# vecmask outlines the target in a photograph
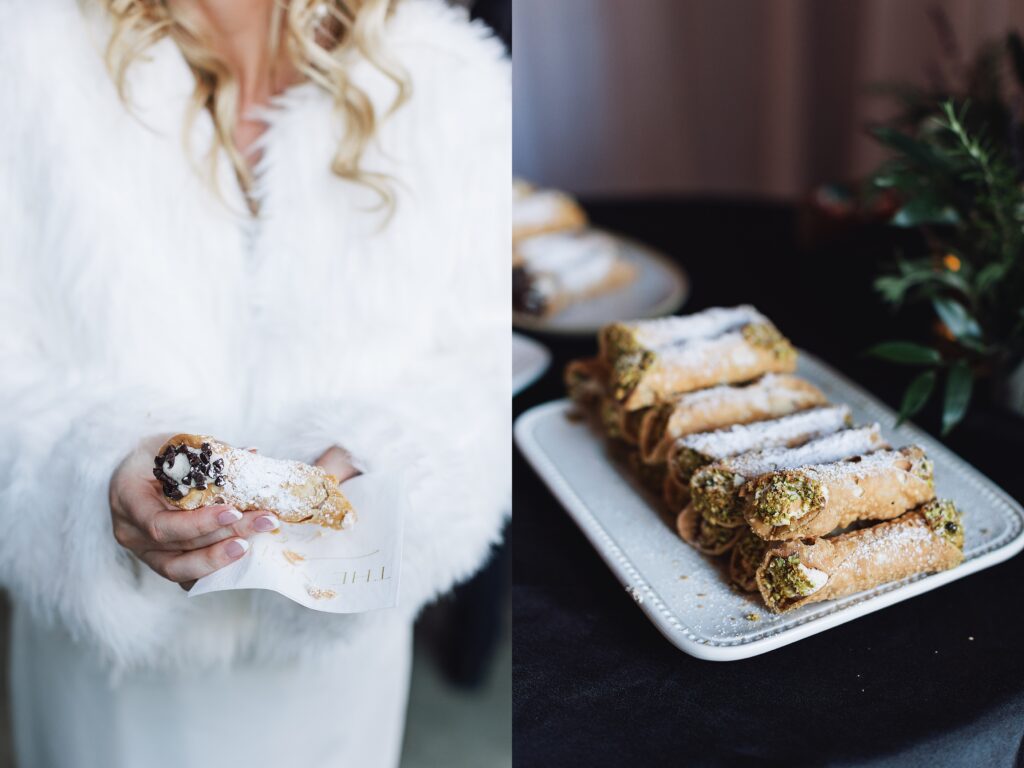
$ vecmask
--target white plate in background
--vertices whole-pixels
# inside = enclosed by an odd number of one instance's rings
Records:
[[[1024,509],[1001,489],[922,430],[906,423],[896,428],[893,411],[814,357],[801,351],[798,373],[821,388],[831,402],[849,404],[856,423],[879,422],[887,439],[896,447],[915,442],[923,446],[934,463],[937,496],[952,499],[962,512],[965,530],[965,560],[960,566],[937,574],[921,575],[836,600],[817,603],[778,616],[768,612],[758,596],[742,594],[730,588],[721,559],[707,558],[682,541],[662,512],[662,501],[642,489],[623,467],[610,460],[601,437],[588,421],[566,418],[575,406],[565,399],[534,407],[515,422],[516,444],[651,621],[676,647],[700,659],[728,661],[759,655],[930,590],[1006,560],[1024,548]],[[756,622],[746,619],[748,614],[758,614]]]
[[[620,249],[620,257],[635,266],[637,273],[633,281],[605,294],[574,303],[550,317],[541,317],[513,310],[513,326],[526,330],[546,333],[568,335],[587,335],[595,333],[604,325],[615,321],[663,316],[676,312],[689,296],[689,282],[685,271],[666,256],[640,243],[613,233],[605,233],[615,240]]]
[[[551,356],[549,351],[540,343],[524,335],[512,333],[512,385],[513,395],[517,395],[542,376],[550,364]]]

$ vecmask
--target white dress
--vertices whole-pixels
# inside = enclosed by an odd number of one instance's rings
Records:
[[[328,97],[312,84],[292,88],[269,112],[259,176],[260,218],[251,222],[225,157],[220,160],[218,193],[186,154],[183,128],[194,81],[179,51],[169,39],[155,44],[129,71],[130,111],[120,103],[102,60],[107,24],[95,0],[3,0],[0,8],[0,317],[0,581],[16,606],[11,671],[17,754],[22,768],[104,766],[388,766],[397,761],[408,678],[411,624],[422,605],[478,569],[498,536],[511,499],[508,245],[511,164],[509,68],[500,43],[439,0],[402,0],[389,20],[382,45],[411,78],[412,100],[383,122],[363,165],[392,177],[398,205],[390,221],[371,211],[374,195],[329,173],[340,127]],[[332,444],[348,449],[368,471],[404,471],[409,494],[398,608],[352,616],[322,615],[267,592],[218,593],[192,598],[133,559],[112,537],[107,493],[111,472],[142,436],[174,431],[202,432],[276,456],[310,460]],[[391,101],[392,84],[354,55],[349,72],[382,112]],[[200,161],[212,131],[208,114],[197,116],[188,145]]]

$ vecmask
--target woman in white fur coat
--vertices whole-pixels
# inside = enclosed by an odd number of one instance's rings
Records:
[[[501,44],[440,0],[249,0],[3,0],[0,4],[0,498],[0,577],[14,604],[10,669],[16,750],[21,767],[252,766],[389,766],[398,761],[408,682],[412,622],[422,605],[477,569],[498,537],[510,494],[508,252],[510,189],[510,82]],[[399,608],[350,616],[315,613],[270,592],[221,592],[190,599],[182,587],[246,553],[246,539],[277,524],[272,515],[206,508],[171,519],[152,503],[151,455],[159,436],[178,431],[204,433],[275,456],[318,461],[339,475],[400,465],[408,474],[411,509],[406,519]]]

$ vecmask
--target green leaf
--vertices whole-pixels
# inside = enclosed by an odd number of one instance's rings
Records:
[[[982,332],[979,324],[962,304],[955,300],[944,297],[937,296],[931,299],[936,312],[941,320],[957,339],[968,339],[977,340],[981,338]]]
[[[947,225],[954,225],[960,222],[959,215],[955,209],[950,206],[925,197],[915,197],[906,204],[894,214],[890,222],[895,226],[907,228],[928,224]]]
[[[922,373],[913,379],[905,392],[901,405],[897,422],[897,426],[920,411],[927,402],[934,389],[936,381],[936,373],[933,369]]]
[[[868,350],[867,354],[874,357],[901,364],[916,365],[931,365],[941,363],[942,359],[939,352],[931,348],[916,343],[904,341],[892,341],[879,344]]]
[[[1007,264],[996,262],[987,265],[979,272],[976,278],[976,287],[979,292],[983,292],[1003,278],[1007,269]]]
[[[966,361],[960,359],[950,369],[947,376],[943,403],[942,424],[942,434],[946,435],[960,422],[965,414],[971,397],[973,384],[973,372]]]
[[[876,140],[893,149],[920,166],[941,172],[946,172],[949,168],[949,163],[928,144],[887,126],[875,126],[869,130]]]

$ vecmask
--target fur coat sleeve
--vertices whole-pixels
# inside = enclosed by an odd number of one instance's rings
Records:
[[[224,204],[182,155],[181,120],[190,88],[187,67],[162,43],[135,76],[140,100],[135,115],[123,110],[104,70],[94,29],[70,0],[45,5],[12,0],[0,8],[0,67],[21,74],[0,85],[0,176],[0,522],[0,583],[39,620],[59,623],[117,667],[213,663],[329,648],[370,623],[410,618],[429,600],[481,566],[511,505],[508,245],[511,161],[509,71],[500,43],[438,0],[404,0],[389,25],[385,44],[411,76],[413,99],[385,123],[367,161],[398,180],[398,213],[381,231],[366,222],[364,193],[325,170],[333,133],[330,107],[309,88],[283,99],[267,133],[262,182],[267,199],[256,235]],[[308,611],[272,594],[222,593],[191,599],[119,548],[111,534],[108,487],[112,470],[142,436],[173,431],[203,431],[277,455],[309,460],[332,444],[342,446],[369,472],[401,466],[408,474],[412,512],[406,521],[400,607],[386,615],[334,616]],[[166,344],[168,322],[183,336],[200,339],[214,326],[218,342],[200,350],[205,364],[181,369],[181,347]],[[182,274],[219,287],[215,299],[176,289]],[[312,287],[325,289],[331,300],[308,298]]]

